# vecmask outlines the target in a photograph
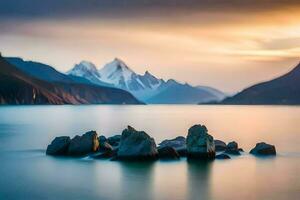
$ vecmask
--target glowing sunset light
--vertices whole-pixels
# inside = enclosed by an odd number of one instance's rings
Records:
[[[296,1],[286,2],[276,1],[271,5],[266,1],[256,2],[257,8],[247,1],[240,3],[233,1],[227,3],[211,4],[206,2],[202,4],[191,1],[190,3],[164,4],[160,7],[146,5],[138,3],[136,7],[128,1],[121,5],[104,4],[105,10],[100,7],[101,3],[94,6],[90,14],[80,10],[67,10],[65,14],[57,8],[53,10],[59,13],[54,17],[47,13],[43,15],[31,16],[29,11],[24,11],[23,15],[17,16],[3,12],[0,22],[2,28],[0,32],[1,52],[7,56],[18,56],[47,63],[62,71],[67,71],[75,64],[83,60],[88,60],[100,67],[115,57],[121,58],[137,72],[142,73],[147,70],[161,78],[173,78],[196,85],[208,85],[219,88],[227,92],[234,92],[254,83],[270,79],[287,71],[299,62],[300,48],[300,26],[299,17],[300,5]]]

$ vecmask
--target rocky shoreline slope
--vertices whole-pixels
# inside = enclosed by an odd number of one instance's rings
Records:
[[[97,131],[91,131],[87,132],[81,136],[76,135],[72,140],[69,136],[64,136],[56,137],[48,146],[46,152],[47,155],[58,156],[77,156],[75,157],[88,156],[97,159],[124,160],[135,160],[144,161],[162,159],[179,159],[182,157],[186,157],[189,159],[202,160],[225,159],[230,159],[232,155],[237,156],[241,155],[243,149],[239,147],[237,142],[233,141],[227,144],[220,140],[215,140],[212,135],[209,134],[207,128],[203,125],[198,124],[191,127],[188,131],[187,137],[179,136],[173,139],[168,139],[163,141],[157,146],[154,139],[145,132],[136,130],[130,126],[123,130],[122,134],[106,138],[104,135],[98,136]],[[272,156],[276,155],[276,149],[274,145],[261,142],[260,141],[249,153],[256,156]]]

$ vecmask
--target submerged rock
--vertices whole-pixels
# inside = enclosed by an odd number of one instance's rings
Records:
[[[72,156],[79,156],[88,154],[92,152],[96,152],[98,150],[99,146],[99,142],[97,136],[97,132],[95,131],[90,131],[81,136],[76,135],[71,141],[68,150],[68,154]]]
[[[215,158],[218,159],[231,159],[229,155],[225,154],[219,154],[218,156],[217,154]]]
[[[225,153],[233,155],[241,155],[240,150],[238,147],[238,143],[234,141],[228,143],[226,148]]]
[[[179,159],[180,157],[180,156],[176,150],[175,149],[175,148],[168,146],[164,146],[166,147],[162,147],[158,149],[158,154],[160,159]]]
[[[51,155],[64,155],[66,154],[71,140],[70,137],[66,136],[59,136],[61,137],[56,137],[48,146],[46,152],[46,154]]]
[[[215,147],[214,140],[212,136],[208,134],[207,128],[203,125],[194,125],[188,130],[188,134],[186,142],[187,144],[187,154],[188,158],[210,159],[213,159],[215,156]]]
[[[150,160],[157,159],[158,157],[158,153],[154,139],[149,136],[148,134],[143,131],[137,131],[133,128],[129,126],[128,127],[128,128],[123,131],[122,134],[120,142],[119,149],[117,153],[117,159],[130,160]]]
[[[276,155],[276,149],[274,145],[269,144],[262,142],[261,143],[257,143],[255,147],[250,151],[250,154],[257,155]]]
[[[227,147],[225,142],[224,142],[220,140],[214,140],[215,146],[215,150],[218,151],[225,151]]]

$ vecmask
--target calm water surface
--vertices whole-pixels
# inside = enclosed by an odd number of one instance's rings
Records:
[[[155,199],[229,199],[273,199],[300,199],[300,107],[292,106],[170,106],[157,106],[4,106],[0,108],[0,199],[122,199],[126,200]],[[186,136],[188,128],[197,123],[205,124],[216,139],[221,139],[227,142],[234,140],[246,151],[243,155],[226,161],[218,160],[211,162],[187,162],[184,158],[179,161],[166,162],[160,161],[152,163],[124,163],[101,160],[65,158],[56,158],[45,155],[46,146],[55,136],[66,135],[72,136],[83,133],[89,130],[95,130],[99,133],[108,136],[120,133],[128,125],[132,125],[137,129],[144,130],[155,138],[157,143],[167,138],[171,138],[181,135]],[[271,158],[255,158],[247,153],[259,140],[275,144],[279,155]]]

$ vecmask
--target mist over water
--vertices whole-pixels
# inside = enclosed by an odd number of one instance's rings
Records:
[[[300,107],[294,106],[175,106],[162,105],[150,106],[145,106],[0,106],[0,199],[239,199],[298,199],[300,194],[300,138]],[[108,136],[121,133],[128,124],[139,130],[143,130],[156,139],[157,144],[164,139],[169,139],[181,135],[186,137],[188,128],[197,123],[206,125],[210,133],[216,139],[220,139],[227,142],[234,140],[247,152],[239,157],[234,157],[230,160],[216,160],[212,162],[188,162],[184,159],[170,162],[161,161],[146,163],[124,162],[114,162],[106,160],[101,160],[69,158],[57,158],[45,155],[45,150],[47,146],[55,136],[67,135],[72,137],[90,130],[95,130],[100,134]],[[258,158],[248,154],[251,148],[259,141],[264,141],[275,145],[278,153],[277,157]]]

